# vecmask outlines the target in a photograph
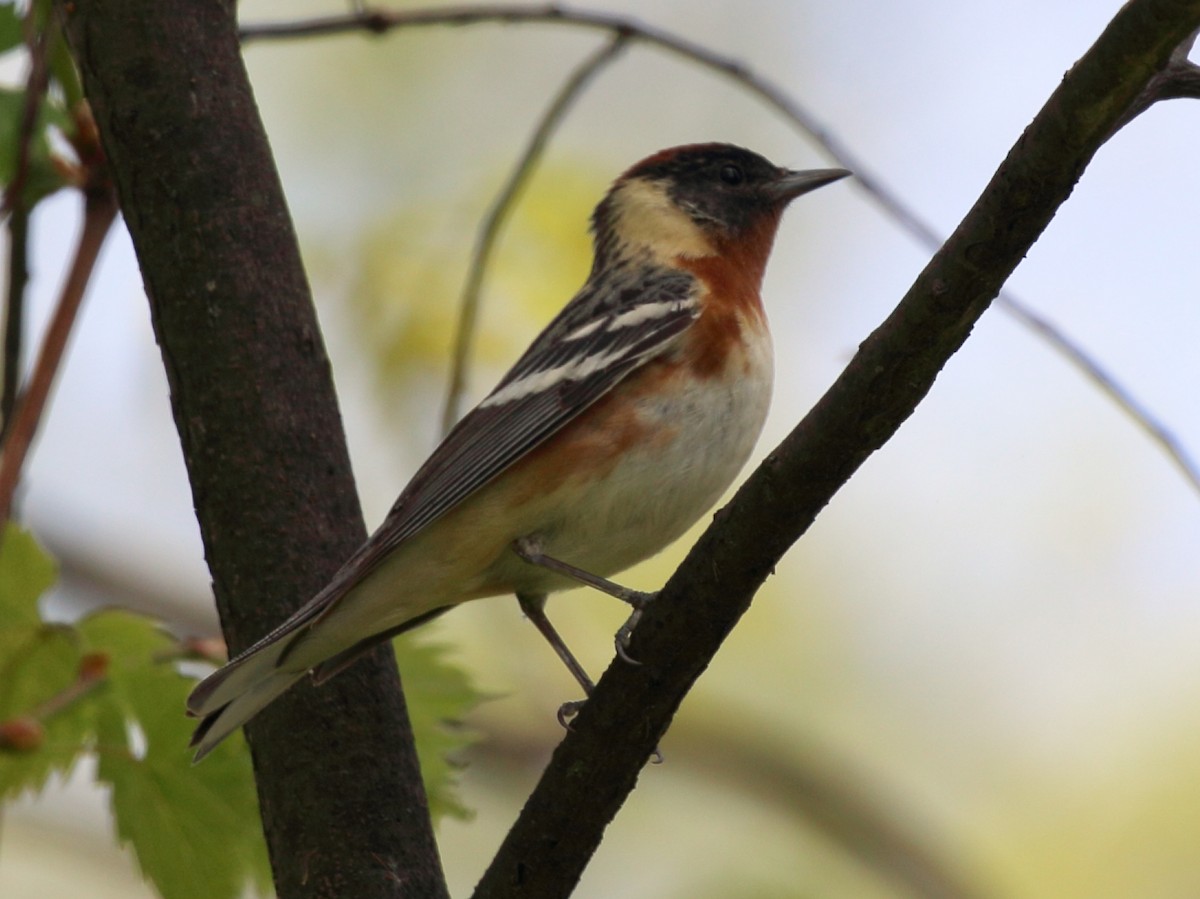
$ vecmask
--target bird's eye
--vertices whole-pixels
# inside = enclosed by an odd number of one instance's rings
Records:
[[[722,166],[719,171],[720,180],[724,183],[731,186],[737,186],[743,183],[745,179],[744,171],[735,164],[730,163]]]

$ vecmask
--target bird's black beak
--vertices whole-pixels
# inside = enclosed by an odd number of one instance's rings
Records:
[[[804,194],[849,176],[853,173],[839,168],[796,171],[781,169],[780,177],[764,186],[764,192],[768,198],[775,202],[786,203]]]

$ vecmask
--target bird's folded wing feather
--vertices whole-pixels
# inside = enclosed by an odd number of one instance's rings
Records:
[[[599,285],[589,282],[548,326],[489,395],[456,425],[410,482],[373,536],[350,558],[321,592],[243,655],[275,641],[322,616],[379,564],[389,552],[457,505],[570,422],[641,365],[668,349],[700,314],[696,281],[690,274],[673,269],[642,268],[619,271]]]
[[[586,289],[542,333],[494,390],[453,429],[398,499],[376,536],[385,553],[462,501],[560,429],[612,389],[628,374],[665,350],[695,319],[698,309],[692,276],[667,270],[658,278],[642,284],[615,303],[591,302]]]

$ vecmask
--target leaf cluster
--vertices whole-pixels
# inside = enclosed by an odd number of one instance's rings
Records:
[[[166,899],[238,897],[249,880],[264,892],[270,884],[269,867],[261,839],[249,756],[240,738],[214,752],[209,764],[192,768],[187,762],[188,723],[181,711],[193,682],[170,663],[178,655],[176,641],[155,622],[143,616],[116,609],[97,610],[71,625],[44,620],[37,601],[54,582],[54,564],[29,534],[10,524],[0,551],[0,802],[45,789],[55,775],[66,777],[84,757],[95,757],[95,781],[108,790],[118,840],[134,852],[143,873]]]
[[[73,624],[45,620],[38,601],[55,583],[55,563],[28,533],[10,524],[0,547],[0,803],[43,790],[57,777],[66,778],[84,758],[95,758],[94,781],[107,790],[118,840],[133,852],[144,875],[166,899],[221,899],[240,896],[248,882],[265,894],[271,884],[249,755],[240,733],[217,748],[202,765],[191,766],[188,745],[192,723],[182,713],[195,679],[179,671],[180,643],[152,619],[123,610],[105,609],[89,613]],[[455,724],[480,698],[467,676],[446,662],[444,648],[405,640],[398,646],[418,741],[419,753],[434,815],[468,816],[455,791],[456,766],[451,759],[472,737]]]

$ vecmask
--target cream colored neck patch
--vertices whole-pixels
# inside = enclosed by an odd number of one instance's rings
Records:
[[[636,178],[617,186],[614,190],[611,202],[613,233],[626,251],[648,250],[656,261],[667,264],[681,256],[696,258],[715,255],[715,249],[699,226],[670,200],[662,183]]]

